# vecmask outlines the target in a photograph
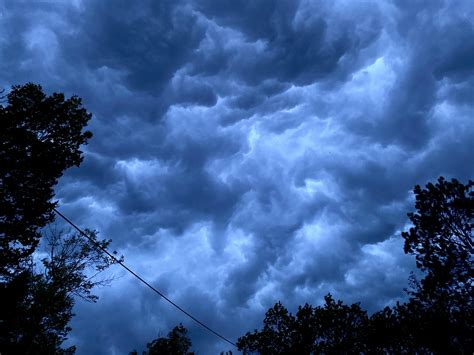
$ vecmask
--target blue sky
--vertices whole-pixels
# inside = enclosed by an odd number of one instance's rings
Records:
[[[302,303],[320,304],[328,291],[347,302],[359,301],[371,312],[402,299],[414,261],[403,254],[400,232],[407,227],[406,213],[413,209],[412,186],[434,180],[440,175],[466,180],[473,177],[474,7],[471,1],[271,1],[213,0],[137,1],[33,1],[7,0],[0,3],[0,87],[29,82],[40,83],[48,93],[57,91],[82,97],[85,107],[94,114],[89,127],[94,134],[81,167],[67,171],[56,190],[62,211],[81,226],[98,229],[103,237],[114,239],[114,248],[125,255],[127,263],[172,299],[232,340],[259,326],[267,308],[280,300],[292,310]],[[189,328],[195,351],[206,355],[230,349],[117,268],[117,281],[97,291],[100,298],[98,304],[77,303],[70,337],[80,354],[123,354],[133,349],[142,350],[148,342],[180,322]]]

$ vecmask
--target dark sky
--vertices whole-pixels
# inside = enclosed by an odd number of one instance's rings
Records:
[[[42,84],[47,93],[58,91],[82,97],[93,117],[90,127],[94,134],[81,167],[67,171],[56,191],[63,212],[81,226],[98,229],[103,237],[114,239],[114,247],[126,256],[126,262],[172,299],[232,340],[259,326],[267,308],[280,300],[292,310],[306,302],[318,306],[328,291],[347,302],[359,301],[372,311],[401,299],[415,261],[403,254],[400,232],[408,226],[406,215],[413,207],[412,186],[429,182],[441,175],[465,180],[473,177],[474,127],[474,5],[472,1],[297,1],[235,0],[145,1],[115,0],[35,1],[5,0],[0,3],[0,86],[5,88],[30,81]],[[96,304],[77,303],[71,339],[80,354],[125,354],[134,348],[140,350],[159,334],[163,335],[180,321],[189,328],[198,354],[213,354],[230,348],[204,331],[116,267],[117,281],[98,291],[101,300]]]

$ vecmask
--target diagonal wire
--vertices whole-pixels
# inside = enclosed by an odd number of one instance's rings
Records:
[[[118,259],[105,248],[101,246],[98,242],[93,239],[77,226],[68,218],[60,212],[55,208],[53,208],[54,212],[61,217],[81,234],[85,237],[103,252],[130,273],[141,282],[173,306],[186,315],[198,324],[216,336],[220,338],[233,346],[237,348],[237,345],[222,335],[218,333],[189,313],[166,296],[161,292],[154,287],[135,272],[127,266],[122,261]]]

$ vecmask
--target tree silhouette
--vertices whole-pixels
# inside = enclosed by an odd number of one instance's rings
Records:
[[[474,248],[472,230],[474,219],[474,182],[470,180],[466,186],[454,179],[450,183],[441,177],[435,185],[429,183],[424,190],[418,185],[414,190],[416,197],[416,212],[407,214],[414,226],[407,232],[401,233],[405,241],[404,251],[416,256],[417,266],[427,274],[417,287],[418,296],[422,297],[429,301],[448,299],[452,303],[469,301],[472,305],[474,272],[473,263],[473,254]]]
[[[267,311],[263,323],[264,325],[261,331],[256,330],[252,333],[248,333],[244,336],[238,339],[237,344],[239,350],[245,353],[252,352],[258,352],[262,354],[288,354],[295,345],[293,340],[296,327],[296,321],[294,316],[279,302]]]
[[[261,331],[257,330],[240,338],[237,343],[239,350],[247,354],[256,352],[260,354],[299,354],[322,353],[359,353],[365,351],[366,337],[366,331],[368,320],[367,313],[361,309],[359,304],[344,305],[342,301],[336,301],[330,294],[325,297],[325,304],[314,308],[308,304],[299,307],[295,317],[290,313],[279,303],[267,311],[264,321],[264,326]]]
[[[91,293],[93,287],[106,283],[108,279],[97,279],[96,276],[115,262],[104,256],[98,247],[78,234],[49,232],[44,239],[49,255],[40,261],[35,260],[33,253],[37,248],[43,228],[53,220],[53,209],[56,204],[51,201],[54,195],[53,188],[65,169],[79,165],[83,158],[80,148],[93,134],[83,130],[91,116],[81,105],[81,100],[75,96],[65,100],[64,94],[56,93],[46,96],[40,86],[29,83],[22,86],[14,86],[9,93],[1,98],[0,113],[0,299],[0,354],[70,354],[74,352],[74,347],[62,350],[61,346],[69,331],[68,323],[73,315],[72,310],[76,296],[95,303],[97,297]],[[95,232],[87,231],[100,247],[107,247],[111,240],[98,240]]]
[[[94,303],[98,298],[90,292],[96,286],[106,284],[111,278],[97,278],[99,274],[116,262],[104,255],[101,250],[80,235],[73,233],[65,233],[52,230],[46,235],[48,256],[42,259],[39,263],[34,261],[33,257],[29,257],[21,272],[11,278],[10,282],[0,284],[2,299],[0,306],[0,352],[6,354],[74,354],[74,347],[62,350],[61,345],[71,329],[67,326],[73,315],[74,295]],[[95,232],[87,231],[90,237],[103,247],[107,247],[111,240],[98,240]]]
[[[190,355],[195,353],[188,352],[192,344],[191,341],[187,335],[188,331],[182,324],[177,325],[169,332],[167,337],[160,337],[147,344],[147,351],[142,352],[143,355]],[[136,355],[139,353],[135,350],[130,353],[130,355]]]
[[[474,182],[470,181],[465,185],[455,179],[448,181],[441,177],[436,184],[429,183],[424,190],[418,185],[414,190],[416,198],[416,212],[407,214],[414,226],[407,232],[401,233],[405,241],[404,251],[416,256],[417,266],[426,274],[421,281],[412,280],[413,288],[410,293],[410,302],[403,306],[405,321],[417,338],[419,344],[439,353],[471,353],[474,349],[473,337],[474,331],[473,323],[474,315],[474,279],[473,254],[474,248],[472,231],[474,219]]]
[[[91,116],[81,105],[81,100],[75,96],[66,100],[63,94],[57,93],[48,96],[43,93],[41,86],[30,83],[22,86],[14,86],[7,96],[7,106],[0,105],[0,277],[6,277],[14,272],[23,259],[32,254],[38,243],[40,235],[37,230],[53,220],[52,208],[56,205],[50,201],[54,195],[53,188],[64,170],[72,166],[78,166],[83,159],[79,148],[93,135],[88,131],[82,132]]]

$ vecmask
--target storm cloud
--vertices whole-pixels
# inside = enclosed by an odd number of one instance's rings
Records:
[[[360,301],[370,312],[402,299],[414,261],[403,253],[400,232],[407,227],[406,213],[413,209],[412,187],[444,176],[465,180],[473,177],[474,7],[470,1],[275,1],[211,0],[150,1],[6,1],[0,3],[0,85],[5,88],[30,81],[40,83],[47,92],[59,91],[82,97],[85,107],[94,114],[89,128],[95,135],[85,150],[84,164],[65,173],[56,191],[61,210],[79,225],[99,230],[102,236],[113,239],[115,248],[125,255],[127,264],[191,313],[233,340],[259,325],[267,308],[280,300],[292,310],[301,303],[320,304],[328,291],[348,302]],[[70,341],[78,346],[78,354],[116,354],[140,348],[181,321],[189,328],[195,350],[207,355],[229,349],[227,345],[204,331],[117,268],[117,281],[99,291],[99,304],[77,302]]]

